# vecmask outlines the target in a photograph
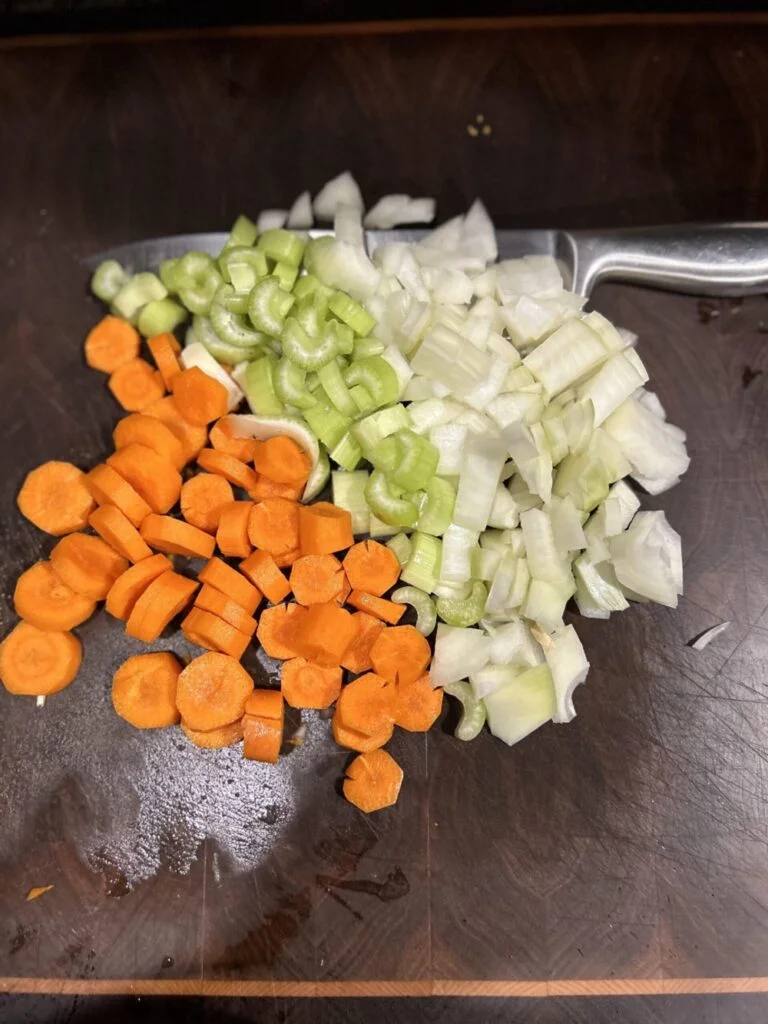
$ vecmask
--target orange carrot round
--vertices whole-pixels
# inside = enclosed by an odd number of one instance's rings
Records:
[[[194,603],[196,607],[214,614],[241,632],[246,633],[250,638],[255,633],[257,626],[257,621],[242,608],[239,604],[208,584],[205,584],[198,593]]]
[[[70,632],[41,631],[31,624],[22,621],[13,629],[0,646],[0,678],[8,692],[19,695],[33,695],[48,696],[60,691],[73,681],[81,665],[82,649],[79,640]]]
[[[142,410],[144,414],[158,419],[166,425],[180,441],[184,450],[186,463],[194,460],[205,445],[207,438],[207,429],[203,426],[197,426],[187,422],[180,414],[171,395],[160,399]]]
[[[231,456],[243,462],[252,462],[254,448],[257,442],[251,439],[234,437],[226,417],[211,425],[209,436],[209,441],[213,448]]]
[[[166,514],[178,501],[182,483],[180,475],[172,463],[152,449],[138,443],[131,443],[112,454],[106,462],[121,475],[140,495],[155,513]]]
[[[323,666],[334,666],[339,665],[356,634],[356,627],[350,614],[334,603],[310,605],[298,620],[292,642],[295,654]]]
[[[109,377],[108,387],[119,404],[128,412],[138,412],[164,396],[165,389],[159,374],[143,358],[133,358],[121,364]]]
[[[332,555],[309,555],[298,558],[291,568],[290,585],[296,599],[300,604],[307,605],[336,601],[342,604],[349,591],[349,588],[343,568],[338,559]]]
[[[302,555],[301,549],[297,547],[282,554],[277,554],[274,556],[275,564],[280,568],[284,568],[292,566]]]
[[[259,475],[256,483],[248,494],[256,501],[263,501],[264,499],[277,497],[287,499],[291,501],[299,501],[304,490],[304,484],[283,484],[270,480],[264,476]]]
[[[115,316],[108,315],[92,328],[85,340],[84,348],[86,363],[90,367],[110,375],[124,364],[136,358],[140,348],[140,336],[134,327],[127,321]]]
[[[385,724],[377,734],[370,736],[353,729],[350,729],[343,725],[337,711],[332,718],[332,730],[335,742],[340,746],[360,752],[369,752],[384,746],[391,738],[394,730],[392,723]]]
[[[250,554],[252,548],[249,538],[249,517],[254,504],[250,501],[232,501],[223,506],[220,512],[219,522],[216,534],[215,544],[226,557],[245,558]]]
[[[219,616],[194,606],[181,623],[182,631],[189,641],[198,646],[225,654],[240,661],[252,637],[246,632],[242,632],[223,620]]]
[[[364,753],[355,758],[347,768],[343,789],[346,799],[366,814],[394,805],[398,799],[403,777],[403,770],[385,750],[376,750],[369,753]]]
[[[374,595],[357,590],[353,590],[346,600],[348,604],[389,624],[396,625],[406,611],[406,606],[398,604]]]
[[[173,618],[180,613],[189,602],[197,586],[197,582],[169,571],[152,580],[135,603],[126,623],[126,634],[147,643],[157,640]]]
[[[303,658],[294,658],[283,663],[281,671],[281,688],[285,700],[290,706],[300,709],[326,709],[337,699],[341,690],[342,678],[342,667],[322,667],[307,661]]]
[[[355,590],[359,590],[379,597],[396,584],[400,575],[400,563],[392,550],[374,540],[366,540],[354,544],[347,553],[343,561],[343,565],[351,587]]]
[[[204,731],[220,728],[241,719],[244,715],[246,702],[254,688],[252,678],[235,659],[220,653],[207,653],[196,658],[188,664],[179,677],[177,685],[176,703],[183,720],[188,727],[195,730]]]
[[[164,555],[156,554],[132,566],[116,579],[106,597],[106,610],[115,617],[122,620],[127,620],[140,596],[144,593],[150,583],[164,573],[172,570],[172,564]]]
[[[257,483],[257,476],[254,470],[233,456],[218,450],[204,448],[199,454],[197,458],[198,465],[206,471],[223,477],[235,486],[241,488],[250,493]]]
[[[244,745],[243,754],[246,759],[259,761],[273,764],[277,762],[283,738],[283,732],[282,723],[250,715],[246,715],[243,719]]]
[[[113,440],[116,450],[132,443],[137,443],[150,448],[168,460],[176,469],[180,469],[185,465],[186,455],[183,444],[168,426],[158,419],[143,413],[133,413],[119,420],[113,432]]]
[[[66,585],[82,596],[94,601],[103,600],[114,582],[128,567],[128,561],[100,538],[84,534],[70,534],[59,541],[52,550],[50,556],[53,569]]]
[[[255,504],[250,514],[249,527],[249,535],[252,546],[268,552],[274,556],[283,555],[299,547],[299,504],[282,498],[269,498]]]
[[[371,649],[371,659],[375,673],[394,683],[404,683],[415,682],[426,670],[431,658],[431,652],[428,640],[413,626],[407,625],[385,628],[377,637]]]
[[[152,552],[138,531],[121,511],[113,505],[104,505],[95,509],[89,517],[88,523],[103,540],[129,561],[135,563],[151,556]]]
[[[264,610],[260,617],[257,632],[257,639],[268,656],[276,659],[285,660],[295,657],[298,652],[292,647],[298,624],[306,614],[306,610],[301,606],[294,604],[287,605],[281,604]]]
[[[59,578],[49,561],[40,561],[20,575],[16,583],[13,598],[14,608],[19,616],[42,631],[68,631],[86,621],[93,613],[96,606],[95,602],[76,593]]]
[[[200,473],[182,484],[180,497],[181,511],[186,521],[192,525],[209,533],[215,533],[218,526],[221,510],[224,505],[234,501],[234,492],[229,482],[221,476],[207,473]]]
[[[311,505],[300,505],[299,510],[299,544],[304,554],[331,554],[348,548],[354,543],[350,513],[328,502],[317,502]]]
[[[245,714],[281,723],[281,730],[284,717],[284,703],[282,691],[272,689],[255,689],[246,702],[245,709]]]
[[[432,686],[429,674],[424,674],[413,682],[396,684],[395,725],[412,732],[427,732],[438,718],[442,709],[443,699],[443,690]]]
[[[190,728],[185,721],[181,721],[181,727],[186,737],[195,745],[204,749],[223,749],[234,745],[243,739],[243,722],[239,720],[215,729],[207,730],[195,730]]]
[[[370,653],[374,642],[384,626],[381,621],[364,612],[356,612],[352,616],[356,632],[341,662],[342,667],[355,674],[365,673],[372,668],[372,663]]]
[[[253,615],[261,602],[261,592],[245,576],[225,563],[221,559],[213,557],[201,570],[198,577],[202,583],[207,584],[223,593],[242,607],[249,615]]]
[[[370,736],[376,735],[393,722],[396,699],[396,688],[394,684],[378,675],[371,673],[359,677],[345,686],[338,699],[337,712],[341,723],[348,728]]]
[[[273,481],[283,484],[305,484],[311,470],[311,462],[304,450],[292,439],[284,435],[278,435],[255,444],[253,458],[255,467],[260,474]]]
[[[141,536],[151,548],[172,554],[177,554],[192,558],[211,558],[215,549],[215,541],[209,534],[187,523],[169,516],[164,516],[151,513],[144,520],[141,526]]]
[[[284,600],[291,592],[290,584],[277,565],[274,559],[268,552],[255,550],[239,565],[240,570],[251,582],[273,604],[277,604]]]
[[[173,654],[164,652],[142,654],[128,658],[113,675],[111,695],[114,708],[118,716],[140,729],[161,728],[175,724],[180,720],[176,705],[177,680],[183,668]]]
[[[94,507],[94,500],[86,482],[85,474],[75,466],[67,462],[51,461],[45,463],[28,473],[17,498],[17,504],[21,514],[41,530],[54,536],[61,536],[84,528],[90,513]]]
[[[163,381],[165,388],[170,390],[173,380],[182,370],[178,358],[181,348],[176,338],[170,333],[165,333],[148,338],[147,343],[148,347]]]
[[[202,371],[198,366],[183,370],[172,379],[172,388],[174,401],[182,417],[194,425],[204,426],[227,414],[228,400],[227,390],[221,383]]]
[[[99,505],[113,505],[123,513],[133,526],[138,527],[151,510],[149,506],[133,487],[114,469],[105,463],[97,466],[86,475],[86,483],[91,494]]]

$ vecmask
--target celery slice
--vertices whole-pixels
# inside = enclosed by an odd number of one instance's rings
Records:
[[[108,304],[113,302],[119,291],[129,281],[129,276],[117,260],[104,260],[96,269],[91,280],[91,291],[102,301]]]
[[[396,603],[403,604],[409,604],[415,609],[417,616],[415,627],[423,636],[428,636],[434,631],[437,621],[437,615],[436,606],[429,594],[415,586],[406,586],[399,588],[392,593],[391,600]]]

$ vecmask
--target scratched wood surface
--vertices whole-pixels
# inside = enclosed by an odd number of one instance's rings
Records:
[[[450,993],[463,981],[490,995],[497,984],[584,983],[584,993],[637,992],[635,999],[563,1002],[554,996],[504,1010],[484,1002],[483,1019],[568,1020],[763,1020],[768,1006],[763,996],[671,999],[677,978],[686,992],[736,988],[730,979],[768,976],[766,757],[768,729],[768,506],[768,303],[710,303],[609,286],[595,294],[595,306],[641,335],[641,352],[671,419],[688,431],[693,467],[679,488],[645,505],[664,508],[683,537],[687,591],[677,611],[641,606],[606,623],[578,622],[593,668],[570,728],[548,726],[512,751],[487,735],[467,747],[452,739],[449,719],[427,737],[399,735],[391,748],[407,772],[399,807],[365,819],[339,798],[336,784],[345,759],[319,716],[308,717],[307,741],[273,770],[243,764],[237,751],[199,752],[170,730],[158,735],[136,733],[112,714],[108,697],[110,673],[135,646],[103,614],[84,626],[85,664],[78,682],[42,710],[0,693],[0,974],[3,988],[124,989],[139,981],[190,994],[277,993],[263,1019],[303,1021],[308,1003],[288,1003],[291,982],[322,994],[334,984],[370,983],[370,992]],[[768,29],[705,25],[163,43],[14,50],[0,52],[0,260],[0,430],[0,627],[12,626],[12,580],[51,544],[15,514],[13,498],[27,469],[52,456],[91,466],[105,455],[118,411],[102,384],[81,362],[80,340],[97,315],[79,259],[111,245],[148,236],[226,227],[238,212],[285,204],[349,165],[371,200],[387,190],[435,194],[445,217],[481,194],[500,226],[599,226],[717,218],[768,219],[764,155],[768,131]],[[701,654],[685,646],[692,635],[726,618],[731,630]],[[353,1004],[329,1004],[327,1019],[355,1019]],[[36,903],[23,900],[31,885],[56,886]],[[466,133],[479,114],[493,130],[487,137]],[[3,1012],[43,1014],[19,1001]]]

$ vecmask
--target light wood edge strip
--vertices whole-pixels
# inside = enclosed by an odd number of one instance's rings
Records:
[[[531,15],[469,18],[420,18],[411,20],[316,23],[289,25],[251,25],[219,26],[185,29],[128,30],[123,32],[12,36],[0,39],[0,50],[24,48],[113,43],[229,39],[272,38],[315,36],[386,35],[428,32],[448,32],[581,28],[710,25],[768,25],[768,12],[736,12],[731,13],[715,12],[687,13],[618,13],[555,15]]]
[[[768,977],[562,980],[554,981],[461,981],[445,980],[419,981],[252,981],[173,979],[67,979],[10,977],[0,979],[0,993],[71,995],[217,996],[222,997],[419,997],[434,996],[523,998],[680,995],[768,993]]]

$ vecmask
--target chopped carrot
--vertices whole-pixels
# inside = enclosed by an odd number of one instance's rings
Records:
[[[201,570],[198,577],[202,583],[207,584],[223,593],[238,604],[250,615],[254,614],[261,600],[261,592],[245,576],[218,558],[214,557]]]
[[[186,639],[198,646],[225,654],[240,661],[251,639],[249,633],[240,631],[213,613],[194,606],[180,624]]]
[[[138,530],[120,510],[113,505],[104,505],[95,509],[89,517],[88,523],[102,539],[130,562],[135,563],[151,556],[152,552]]]
[[[283,484],[270,480],[264,476],[258,476],[257,482],[249,493],[252,498],[256,501],[262,501],[267,498],[279,497],[294,501],[298,501],[301,497],[304,490],[304,484]]]
[[[49,561],[39,561],[19,576],[13,594],[14,609],[21,618],[43,631],[68,631],[86,621],[94,612],[96,605],[94,601],[77,594],[60,579]]]
[[[401,566],[394,552],[382,544],[374,540],[366,540],[354,544],[347,553],[343,561],[344,568],[352,588],[379,597],[396,584],[400,575]]]
[[[239,566],[240,570],[266,597],[273,604],[277,604],[285,599],[291,592],[290,584],[277,565],[274,559],[268,552],[255,550]]]
[[[258,641],[268,656],[276,659],[285,660],[295,657],[298,653],[292,646],[299,623],[307,613],[303,607],[296,604],[280,604],[264,610],[260,617],[257,632]]]
[[[163,652],[137,655],[129,658],[121,665],[113,676],[111,695],[114,708],[117,714],[136,728],[145,729],[166,727],[177,723],[180,717],[176,707],[176,691],[178,678],[183,667],[172,653]]]
[[[370,736],[353,729],[348,728],[342,724],[337,713],[335,713],[332,720],[332,730],[335,742],[340,746],[360,752],[369,752],[384,746],[391,738],[394,730],[393,723],[386,724],[377,734]]]
[[[243,722],[239,720],[214,729],[208,730],[195,730],[190,728],[185,721],[181,721],[181,727],[186,737],[195,745],[204,749],[221,749],[229,747],[243,740]]]
[[[220,476],[207,473],[200,473],[182,484],[180,497],[181,511],[185,520],[192,525],[209,533],[215,533],[218,526],[221,510],[224,505],[234,501],[234,492],[229,482]]]
[[[209,441],[213,448],[231,456],[243,462],[248,462],[252,461],[254,449],[256,442],[248,438],[237,438],[233,436],[230,424],[225,416],[211,426],[209,434]]]
[[[336,666],[340,664],[356,633],[356,628],[351,614],[333,603],[311,605],[299,619],[289,643],[294,647],[295,654],[323,666]]]
[[[384,628],[378,636],[371,649],[371,656],[374,672],[393,683],[404,683],[414,682],[425,673],[430,661],[431,653],[428,641],[413,625]]]
[[[299,547],[299,505],[295,502],[280,498],[269,498],[255,504],[251,512],[248,526],[250,541],[254,547],[268,552],[274,556],[283,555]]]
[[[257,476],[254,470],[233,456],[212,448],[203,448],[197,458],[198,465],[206,471],[223,477],[235,486],[241,488],[250,493],[257,483]]]
[[[245,714],[281,723],[281,729],[284,718],[284,705],[283,696],[280,690],[268,689],[255,689],[248,699],[245,706]]]
[[[299,509],[299,520],[300,546],[304,554],[330,554],[349,548],[354,542],[350,513],[328,502],[318,502],[311,505],[302,505]]]
[[[198,366],[183,370],[172,379],[172,388],[174,401],[182,417],[194,425],[204,426],[226,414],[228,405],[228,396],[226,388],[217,380],[205,373]]]
[[[166,388],[170,390],[174,378],[183,371],[178,358],[181,349],[179,343],[172,333],[164,333],[151,337],[147,341],[148,347]]]
[[[207,584],[199,591],[194,602],[195,606],[216,615],[240,631],[252,636],[255,632],[257,627],[256,619],[251,616],[237,603],[218,590]]]
[[[292,439],[284,435],[278,435],[255,444],[253,458],[255,467],[260,474],[275,482],[283,484],[305,484],[311,470],[311,461],[303,449]]]
[[[280,568],[284,568],[292,566],[302,555],[302,552],[300,548],[296,547],[282,554],[277,554],[274,556],[276,565]]]
[[[396,686],[395,725],[412,732],[427,732],[438,718],[442,709],[443,699],[443,689],[433,687],[429,674],[424,674],[414,681],[409,683],[398,682]]]
[[[220,728],[240,720],[243,716],[247,700],[254,688],[251,677],[236,660],[224,654],[212,652],[200,656],[191,661],[182,672],[178,679],[176,699],[177,707],[185,724],[193,730],[205,731]]]
[[[172,396],[166,396],[142,410],[144,414],[160,420],[175,434],[182,444],[185,454],[185,461],[189,462],[195,459],[205,445],[207,438],[207,429],[203,426],[197,426],[187,422],[180,414],[175,404]]]
[[[108,315],[92,328],[86,337],[84,347],[86,364],[92,368],[110,374],[126,363],[137,357],[140,349],[140,336],[134,327],[127,321],[115,316]]]
[[[123,513],[133,526],[138,527],[146,516],[152,511],[149,506],[133,487],[114,469],[105,463],[97,466],[86,475],[86,483],[91,494],[99,505],[113,505]]]
[[[151,513],[141,524],[141,536],[152,548],[171,554],[177,554],[192,558],[211,558],[215,549],[215,541],[211,535],[187,523],[169,516]]]
[[[228,557],[245,558],[251,553],[252,548],[249,538],[249,517],[254,504],[250,501],[232,501],[223,506],[220,512],[219,522],[216,534],[215,543],[223,554]]]
[[[337,699],[341,690],[342,678],[342,667],[322,667],[312,663],[303,658],[294,658],[283,663],[281,670],[281,688],[285,701],[292,707],[302,709],[326,709]]]
[[[277,762],[283,738],[285,705],[280,691],[260,689],[253,692],[246,703],[245,714],[242,720],[244,729],[244,757],[251,760],[257,760],[269,763]]]
[[[53,569],[63,582],[78,594],[91,600],[99,601],[104,599],[115,581],[128,567],[128,561],[100,538],[78,533],[63,537],[52,550],[50,557]]]
[[[403,770],[385,750],[376,750],[369,753],[364,753],[355,758],[347,768],[343,789],[346,799],[366,814],[394,805],[398,798],[403,778]]]
[[[343,568],[338,559],[332,555],[310,555],[297,558],[292,567],[290,575],[290,585],[296,599],[300,604],[307,605],[334,601],[342,604],[349,591],[349,588]]]
[[[360,610],[368,613],[388,624],[396,625],[405,612],[406,607],[373,595],[355,590],[347,597],[347,603]]]
[[[30,623],[22,621],[8,635],[0,646],[0,679],[11,694],[48,696],[61,691],[73,681],[80,667],[82,656],[82,648],[79,640],[69,631],[41,631]]]
[[[87,485],[85,473],[69,462],[51,461],[41,465],[27,474],[17,498],[17,504],[22,515],[40,529],[54,536],[61,536],[84,528],[90,513],[94,507],[94,499]]]
[[[181,469],[187,461],[183,444],[170,428],[160,420],[144,413],[132,413],[118,421],[113,434],[113,441],[116,449],[120,449],[131,443],[138,443],[150,448],[171,462],[176,469]]]
[[[387,726],[393,724],[396,699],[396,688],[393,683],[375,674],[371,673],[355,679],[344,687],[339,697],[336,712],[340,721],[345,727],[370,736],[378,735]]]
[[[189,602],[198,583],[169,570],[152,580],[135,603],[126,623],[126,634],[147,643],[155,641],[174,617],[180,613]]]
[[[365,673],[372,668],[372,664],[370,652],[374,642],[384,626],[381,621],[364,612],[355,612],[352,617],[356,628],[356,633],[341,662],[342,667],[355,674]]]
[[[132,566],[116,579],[107,595],[105,607],[110,614],[119,619],[127,620],[139,598],[144,592],[152,581],[164,573],[172,570],[172,563],[163,555],[157,554]]]
[[[164,396],[165,390],[160,374],[152,368],[150,364],[141,358],[133,358],[121,364],[109,377],[108,386],[116,400],[127,412],[137,412],[142,410]]]
[[[107,463],[128,481],[131,485],[149,505],[152,511],[161,514],[168,512],[178,501],[181,488],[181,476],[171,462],[152,449],[138,443],[130,443],[109,456]]]

